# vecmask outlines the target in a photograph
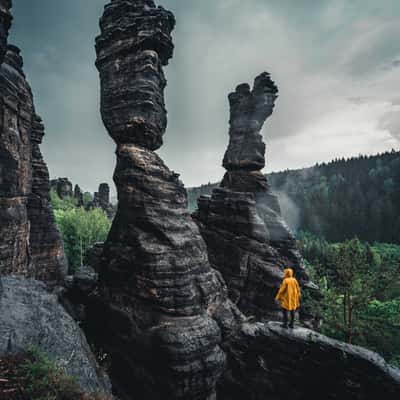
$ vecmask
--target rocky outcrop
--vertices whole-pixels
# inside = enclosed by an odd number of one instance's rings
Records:
[[[39,147],[44,133],[44,129],[40,119],[35,113],[32,92],[23,72],[23,61],[19,48],[10,44],[0,69],[0,107],[1,115],[0,138],[0,274],[17,274],[37,278],[51,284],[60,282],[67,271],[62,240],[56,227],[49,200],[49,180],[47,168],[43,160]],[[8,11],[11,5],[10,1],[0,1],[0,25],[1,57],[6,39],[6,34],[10,25],[11,17]]]
[[[80,187],[76,184],[74,187],[74,192],[73,196],[77,206],[79,207],[83,207],[84,205],[83,193]]]
[[[288,266],[294,269],[297,277],[303,286],[311,286],[305,272],[302,260],[296,246],[295,240],[282,218],[278,201],[272,192],[265,176],[260,171],[265,165],[265,147],[260,132],[266,119],[272,114],[278,90],[268,73],[263,73],[256,78],[252,90],[248,84],[241,84],[229,95],[230,111],[230,142],[223,161],[223,165],[227,171],[219,188],[213,190],[212,196],[201,196],[198,202],[198,211],[193,215],[207,244],[210,261],[213,267],[221,272],[228,286],[231,298],[245,314],[253,315],[259,318],[277,318],[277,308],[274,302],[274,297],[283,277],[283,269]]]
[[[98,192],[95,191],[93,201],[88,204],[87,209],[100,208],[107,214],[108,218],[112,220],[115,216],[116,210],[115,206],[110,202],[110,189],[108,183],[101,183],[99,186]]]
[[[3,63],[0,68],[0,89],[2,124],[0,134],[0,197],[0,267],[3,274],[11,273],[30,274],[29,243],[29,236],[30,226],[27,213],[27,200],[32,188],[31,149],[31,134],[34,111],[32,92],[22,69],[23,63],[19,48],[13,46],[9,46]]]
[[[0,0],[0,65],[3,61],[7,50],[7,44],[8,32],[11,26],[12,17],[10,11],[12,5],[10,0]]]
[[[57,296],[48,292],[44,284],[37,281],[14,277],[3,277],[3,293],[0,298],[0,355],[19,353],[30,347],[36,348],[46,354],[71,376],[75,377],[77,381],[83,389],[89,392],[99,392],[110,394],[111,386],[107,377],[98,366],[95,359],[81,330],[58,302]]]
[[[51,180],[51,187],[57,194],[59,198],[64,200],[67,199],[71,199],[74,197],[73,186],[69,179],[67,178],[59,178]]]
[[[356,400],[377,399],[384,395],[386,399],[394,400],[400,397],[400,370],[391,367],[378,355],[363,348],[346,344],[326,337],[308,329],[298,328],[292,330],[282,329],[279,323],[271,322],[267,324],[257,323],[243,325],[229,344],[226,350],[229,355],[229,365],[219,386],[218,400],[240,400],[244,399],[261,400],[267,399],[276,400],[290,399],[297,400],[305,400],[319,397],[330,400],[352,399]]]
[[[101,84],[101,112],[106,128],[117,145],[117,164],[114,177],[118,192],[118,209],[102,254],[99,270],[102,291],[103,311],[98,313],[108,323],[94,330],[103,332],[103,345],[112,360],[111,375],[119,396],[123,398],[170,399],[214,399],[216,383],[224,367],[226,354],[220,349],[221,339],[235,322],[234,306],[228,301],[222,278],[209,266],[205,245],[187,209],[186,192],[176,173],[170,171],[154,151],[161,146],[167,121],[164,103],[164,89],[166,85],[163,69],[172,55],[173,46],[171,36],[175,23],[173,15],[150,0],[116,0],[107,5],[100,23],[101,35],[96,39],[97,61]]]
[[[50,200],[50,193],[49,172],[41,154],[40,147],[44,134],[44,127],[40,117],[35,114],[31,132],[32,154],[32,183],[31,192],[28,198],[28,217],[30,224],[30,234],[29,239],[30,259],[32,267],[32,276],[36,279],[52,284],[62,283],[67,273],[68,267],[61,235],[56,225]]]

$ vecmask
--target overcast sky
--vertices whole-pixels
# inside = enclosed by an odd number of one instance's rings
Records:
[[[306,166],[337,157],[375,153],[400,147],[400,0],[159,0],[160,4],[174,12],[178,24],[174,32],[175,55],[166,71],[168,80],[167,103],[169,122],[164,145],[159,152],[169,167],[179,173],[187,186],[216,181],[222,177],[221,161],[228,142],[228,110],[227,95],[241,82],[251,82],[258,73],[269,71],[281,92],[274,113],[264,126],[264,137],[267,144],[267,171]],[[27,75],[34,92],[37,110],[45,122],[46,134],[42,148],[52,177],[67,176],[86,190],[94,191],[100,181],[112,182],[115,146],[105,131],[100,118],[98,73],[94,66],[95,57],[94,40],[98,32],[98,21],[107,0],[14,0],[14,21],[10,41],[22,48]]]

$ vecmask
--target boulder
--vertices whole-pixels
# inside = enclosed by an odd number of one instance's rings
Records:
[[[3,293],[0,298],[0,355],[19,353],[31,347],[38,349],[50,358],[70,376],[75,377],[82,389],[89,392],[100,392],[111,395],[111,386],[107,375],[99,368],[83,333],[77,324],[58,302],[57,296],[48,292],[44,284],[38,281],[19,277],[8,276],[3,278]]]
[[[240,400],[244,399],[259,400],[269,399],[274,400],[292,399],[297,400],[305,400],[320,397],[329,400],[338,400],[349,399],[356,400],[377,399],[384,395],[385,399],[392,400],[398,399],[400,395],[400,370],[391,367],[377,354],[360,347],[346,344],[329,338],[304,328],[283,329],[279,323],[271,322],[266,324],[261,323],[245,324],[236,332],[235,337],[228,345],[229,363],[219,387],[218,400]]]

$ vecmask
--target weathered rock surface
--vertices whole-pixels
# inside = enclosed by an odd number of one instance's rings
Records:
[[[0,137],[0,274],[18,274],[37,278],[50,283],[60,282],[66,271],[66,264],[62,241],[56,227],[49,200],[49,181],[47,168],[43,160],[39,147],[44,133],[44,129],[40,119],[35,113],[32,92],[23,72],[23,61],[19,48],[10,44],[0,69],[0,110],[1,114]],[[0,36],[7,31],[11,18],[6,11],[11,3],[2,1],[0,5],[0,20],[3,26],[0,30]]]
[[[28,199],[28,218],[30,222],[30,234],[29,239],[30,259],[33,271],[32,276],[36,279],[52,284],[62,283],[68,271],[68,266],[61,235],[56,225],[50,199],[50,191],[49,172],[41,154],[40,147],[44,134],[44,127],[40,117],[35,115],[32,126],[31,136],[32,150],[32,187]]]
[[[11,26],[12,17],[10,11],[12,5],[11,0],[0,0],[0,64],[2,63],[7,50],[7,44],[8,32]]]
[[[356,400],[377,399],[384,395],[385,399],[395,400],[400,396],[400,370],[391,367],[378,355],[363,348],[346,344],[329,338],[304,328],[284,329],[277,323],[271,322],[267,324],[257,323],[243,325],[228,346],[228,367],[219,386],[218,399],[223,400],[262,400],[266,399],[277,400],[289,399],[303,400],[321,397],[334,400],[352,399]]]
[[[261,170],[265,165],[265,145],[262,140],[260,132],[266,119],[272,114],[278,91],[277,87],[270,77],[268,73],[264,73],[255,78],[253,89],[247,84],[242,84],[237,87],[235,91],[229,95],[230,111],[230,129],[229,133],[230,139],[229,145],[224,157],[223,166],[228,170],[247,170],[252,171]]]
[[[226,335],[240,316],[229,301],[222,279],[209,265],[205,245],[187,209],[187,195],[177,175],[168,169],[154,150],[161,146],[167,120],[164,104],[164,88],[166,84],[162,67],[172,55],[173,46],[170,35],[175,23],[173,15],[150,1],[116,0],[107,5],[101,23],[101,35],[96,39],[97,61],[101,82],[101,110],[104,123],[110,135],[117,143],[117,165],[114,178],[118,191],[118,209],[108,238],[105,244],[99,273],[102,291],[99,315],[105,316],[108,323],[95,329],[103,334],[103,345],[112,358],[111,376],[118,395],[127,399],[133,397],[152,399],[214,399],[216,383],[225,365],[225,355],[220,347],[222,335]]]
[[[81,189],[77,183],[74,187],[74,195],[73,195],[76,202],[76,205],[79,207],[83,207],[84,205],[83,193]]]
[[[51,183],[51,188],[56,191],[57,195],[62,199],[70,199],[74,197],[73,186],[73,185],[68,178],[58,178],[56,179],[52,179],[50,185]]]
[[[104,211],[111,220],[113,219],[116,213],[116,208],[110,201],[110,189],[108,183],[101,183],[99,186],[98,192],[95,191],[93,201],[88,204],[87,209],[100,208]]]
[[[29,274],[29,223],[27,213],[27,199],[31,189],[32,176],[31,169],[31,133],[34,110],[32,93],[22,69],[23,63],[19,48],[13,46],[9,46],[3,63],[0,68],[0,85],[2,120],[0,135],[0,206],[0,267],[3,274],[11,272],[25,274]]]
[[[31,347],[37,348],[46,354],[52,359],[70,375],[76,378],[81,387],[89,392],[101,392],[111,394],[111,387],[107,377],[98,366],[85,338],[81,330],[60,304],[56,296],[47,292],[44,283],[20,277],[3,277],[3,293],[0,297],[0,355],[17,353]]]
[[[100,72],[101,88],[101,111],[104,123],[109,133],[118,144],[131,143],[134,138],[136,144],[152,150],[158,149],[162,144],[162,137],[165,131],[167,123],[163,92],[166,85],[166,81],[162,68],[172,56],[174,46],[171,37],[171,33],[175,25],[175,19],[172,13],[160,7],[157,8],[152,0],[123,1],[115,0],[106,6],[100,24],[102,34],[96,40],[97,59],[96,64]]]
[[[265,147],[260,132],[265,121],[272,113],[278,90],[268,73],[262,73],[255,80],[252,90],[248,84],[239,85],[229,96],[230,108],[230,142],[222,163],[227,170],[220,188],[215,189],[211,196],[201,196],[198,202],[198,211],[193,215],[207,244],[210,261],[213,267],[221,272],[228,286],[231,298],[245,314],[254,315],[258,318],[276,318],[278,310],[274,302],[274,297],[283,277],[283,269],[288,266],[294,269],[297,277],[303,286],[311,286],[307,277],[300,254],[296,247],[295,239],[283,220],[277,198],[272,192],[266,178],[260,171],[265,165]]]

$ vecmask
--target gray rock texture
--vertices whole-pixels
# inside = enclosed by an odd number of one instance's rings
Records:
[[[30,86],[26,80],[22,69],[23,61],[18,48],[14,46],[9,46],[4,61],[0,68],[0,104],[2,119],[2,124],[0,129],[0,267],[2,274],[10,272],[24,274],[30,274],[29,243],[29,233],[30,227],[27,212],[27,202],[32,186],[32,171],[31,162],[32,158],[31,135],[34,113],[33,98]]]
[[[107,215],[112,221],[116,213],[116,208],[110,201],[110,186],[106,183],[101,183],[99,186],[98,191],[94,193],[94,197],[92,202],[87,205],[87,209],[101,208]]]
[[[43,283],[25,278],[8,276],[3,278],[3,293],[0,297],[0,355],[17,353],[32,347],[37,348],[55,361],[57,365],[65,370],[68,375],[75,377],[81,388],[89,392],[102,392],[107,394],[111,393],[110,383],[107,377],[98,366],[85,338],[80,328],[59,303],[56,295],[49,293]]]
[[[76,184],[74,187],[74,191],[73,195],[75,200],[78,207],[82,207],[84,206],[83,193],[80,187]]]
[[[50,183],[51,184],[51,188],[56,191],[57,195],[62,199],[70,199],[74,197],[73,185],[68,178],[59,178],[55,179],[52,179]]]
[[[67,267],[62,240],[56,227],[49,197],[49,180],[48,171],[41,154],[39,146],[44,134],[44,128],[40,118],[35,112],[32,92],[23,72],[23,60],[19,49],[9,44],[3,60],[8,30],[11,22],[9,11],[11,1],[0,1],[0,56],[2,63],[0,67],[0,241],[0,274],[18,274],[37,278],[52,284],[61,282],[66,272]]]
[[[400,393],[400,370],[391,367],[378,355],[363,348],[346,344],[326,337],[315,332],[304,328],[284,329],[277,323],[271,322],[266,324],[259,323],[243,325],[228,345],[228,368],[219,384],[218,400],[262,400],[266,399],[277,400],[291,399],[296,400],[306,400],[320,397],[329,400],[371,400],[383,397],[389,400],[399,399]]]
[[[48,169],[43,159],[40,148],[44,134],[44,126],[40,117],[35,115],[33,121],[31,133],[32,155],[31,163],[32,169],[32,183],[31,192],[28,197],[28,217],[30,224],[29,246],[33,277],[49,284],[57,284],[62,283],[68,271],[68,263],[64,251],[64,246],[62,238],[55,221],[50,199],[50,186]]]
[[[94,330],[103,333],[103,346],[112,358],[111,376],[118,395],[127,399],[134,397],[150,399],[215,399],[215,387],[224,367],[226,357],[220,346],[223,337],[235,323],[235,307],[228,301],[224,283],[219,274],[210,268],[205,245],[187,209],[187,194],[176,173],[170,171],[154,150],[160,148],[167,121],[164,100],[165,79],[163,69],[172,55],[173,46],[170,34],[176,22],[172,14],[150,1],[116,0],[107,5],[100,23],[101,35],[96,39],[97,61],[101,84],[101,112],[106,128],[117,145],[117,164],[114,177],[118,192],[118,209],[108,238],[105,244],[99,272],[103,306],[99,305],[98,315],[106,316],[108,323]]]
[[[10,7],[11,9],[12,4],[11,0],[0,0],[0,65],[3,61],[4,57],[7,50],[7,43],[8,33],[11,26],[12,16],[10,12]]]
[[[105,6],[104,14],[100,21],[101,34],[96,40],[97,59],[96,64],[100,73],[101,87],[101,110],[103,121],[109,133],[118,144],[130,143],[134,140],[136,144],[152,150],[158,149],[162,144],[162,139],[167,123],[165,105],[163,92],[166,85],[166,81],[162,67],[166,65],[172,56],[174,47],[172,42],[171,33],[175,25],[175,19],[172,13],[161,7],[156,7],[153,0],[115,0]]]

